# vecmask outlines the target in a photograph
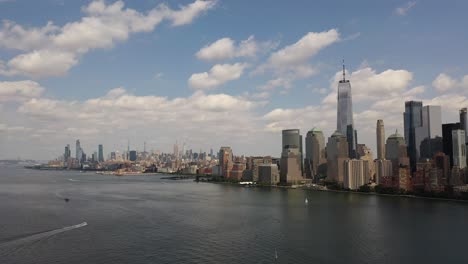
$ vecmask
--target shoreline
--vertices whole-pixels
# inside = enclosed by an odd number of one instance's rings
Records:
[[[248,187],[259,188],[270,188],[289,189],[293,189],[291,190],[297,189],[313,191],[323,192],[346,193],[364,195],[382,196],[387,197],[418,199],[434,200],[449,202],[468,203],[468,200],[460,199],[447,198],[429,197],[415,195],[399,194],[388,194],[372,192],[363,192],[353,191],[339,190],[323,189],[311,188],[302,186],[298,187],[285,186],[269,185],[251,185]],[[203,181],[207,183],[224,184],[234,185],[240,187],[246,187],[237,183],[225,182]]]

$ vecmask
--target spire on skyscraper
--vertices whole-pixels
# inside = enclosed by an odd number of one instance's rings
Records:
[[[343,73],[342,71],[343,77],[343,82],[347,81],[346,80],[345,77],[345,67],[344,58],[343,61],[343,66],[342,64],[343,68]]]

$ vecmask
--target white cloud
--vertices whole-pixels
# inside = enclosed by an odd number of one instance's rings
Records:
[[[253,35],[242,41],[237,45],[236,45],[235,41],[230,38],[222,38],[204,47],[197,52],[196,56],[198,59],[210,61],[215,60],[220,60],[236,58],[243,57],[254,57],[260,52],[266,52],[275,47],[277,43],[269,42],[257,42]]]
[[[181,6],[179,10],[172,10],[166,4],[161,4],[145,13],[126,8],[123,1],[119,1],[109,4],[102,0],[95,0],[82,9],[86,16],[82,17],[79,21],[68,23],[61,27],[49,22],[43,27],[35,27],[27,28],[10,21],[4,21],[0,33],[0,47],[18,50],[25,52],[11,59],[0,68],[0,74],[7,75],[25,75],[35,77],[42,77],[63,75],[72,67],[76,65],[82,55],[93,49],[111,48],[118,42],[127,40],[132,33],[153,31],[164,19],[171,22],[173,26],[180,26],[190,23],[197,17],[215,6],[216,1],[210,0],[198,0],[185,6]]]
[[[0,82],[0,102],[5,101],[20,101],[41,96],[44,92],[44,88],[36,82],[32,81],[25,80],[27,81],[17,81],[7,82],[9,81]]]
[[[408,14],[408,12],[418,3],[415,1],[409,1],[402,6],[395,9],[395,13],[400,16],[404,16]]]
[[[468,75],[465,75],[460,81],[453,78],[447,74],[443,73],[440,73],[432,83],[432,85],[437,91],[442,92],[447,92],[447,91],[455,89],[460,88],[468,89]]]
[[[259,65],[252,74],[260,74],[269,71],[273,71],[274,78],[260,88],[265,89],[276,87],[279,82],[286,85],[284,88],[289,89],[295,80],[300,79],[307,78],[317,73],[317,70],[309,64],[309,60],[321,50],[326,47],[340,40],[340,33],[335,29],[322,32],[310,32],[305,35],[295,43],[285,47],[271,54],[266,63]]]
[[[413,78],[413,74],[406,70],[397,70],[389,69],[382,72],[378,73],[373,69],[369,67],[359,69],[346,76],[350,80],[352,88],[353,102],[365,101],[379,99],[390,96],[399,95],[407,89]],[[336,92],[339,80],[342,79],[342,72],[337,72],[331,84],[331,89],[334,91],[326,97],[323,102],[328,103],[336,103]]]
[[[242,63],[236,63],[234,64],[219,64],[215,65],[211,68],[209,72],[198,73],[194,74],[189,78],[188,82],[191,87],[197,89],[209,89],[214,88],[225,83],[229,81],[235,80],[240,78],[248,64]]]

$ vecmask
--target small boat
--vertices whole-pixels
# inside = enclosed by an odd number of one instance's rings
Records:
[[[65,203],[66,202],[69,202],[70,199],[68,198],[64,198]]]
[[[275,247],[275,261],[277,261],[278,257],[277,251]]]
[[[305,199],[305,203],[307,206],[308,203],[308,199],[306,197]]]

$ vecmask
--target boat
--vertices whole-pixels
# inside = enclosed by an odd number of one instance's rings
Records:
[[[276,248],[275,249],[275,261],[279,260],[278,259],[278,256]]]
[[[306,197],[305,199],[305,203],[307,206],[308,203],[308,199]]]

